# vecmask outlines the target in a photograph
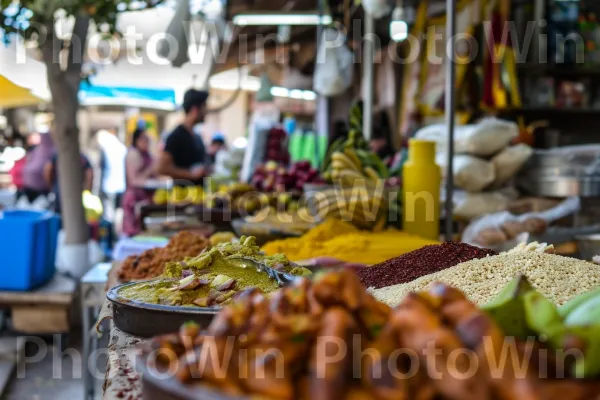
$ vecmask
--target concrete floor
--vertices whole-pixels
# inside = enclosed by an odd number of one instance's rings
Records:
[[[84,399],[82,375],[83,364],[80,360],[81,350],[81,332],[75,332],[68,335],[67,350],[61,354],[60,343],[52,338],[44,338],[44,343],[48,346],[45,356],[40,355],[36,358],[38,346],[32,341],[25,347],[25,362],[21,361],[14,371],[1,399],[6,400],[77,400]],[[101,387],[103,383],[106,359],[101,350],[96,360],[95,399],[102,399]],[[106,349],[108,338],[107,334],[100,340],[99,349]]]

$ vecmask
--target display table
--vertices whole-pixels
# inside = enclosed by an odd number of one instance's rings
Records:
[[[70,314],[77,286],[76,282],[72,278],[57,274],[46,285],[34,290],[26,292],[10,291],[0,291],[0,308],[10,308],[12,315],[12,328],[21,333],[36,335],[45,334],[67,334],[70,330]]]
[[[116,273],[120,263],[114,262],[107,272],[105,282],[102,286],[102,296],[93,298],[99,302],[90,302],[90,306],[101,308],[99,312],[94,315],[96,322],[88,332],[88,344],[103,331],[102,327],[107,325],[102,323],[107,321],[109,326],[108,358],[103,389],[103,398],[109,400],[140,400],[142,396],[141,383],[140,378],[135,369],[135,364],[136,347],[143,339],[129,335],[116,328],[112,322],[112,309],[111,304],[106,298],[106,292],[111,288],[119,284]],[[100,278],[108,266],[105,264],[101,264],[88,273],[89,282],[85,283],[96,292],[101,288],[95,277]],[[90,376],[86,387],[86,400],[94,397],[92,381]]]
[[[141,379],[135,368],[136,350],[137,346],[143,342],[143,339],[132,336],[118,330],[111,322],[111,326],[108,350],[108,360],[103,391],[105,400],[118,400],[122,399],[131,400],[137,400],[142,399],[142,392]]]
[[[90,355],[97,349],[98,341],[98,335],[93,326],[100,313],[101,308],[106,300],[106,293],[108,289],[109,276],[110,272],[113,268],[113,264],[109,263],[100,263],[87,272],[81,280],[81,303],[82,311],[83,359],[88,360]],[[88,368],[84,368],[83,374],[84,394],[84,399],[94,399],[94,391],[93,378]]]
[[[142,389],[140,375],[136,372],[135,364],[137,353],[137,346],[143,343],[144,339],[133,336],[123,332],[116,328],[112,322],[112,310],[111,303],[107,300],[105,300],[96,325],[98,330],[103,321],[110,320],[110,328],[108,350],[108,359],[106,368],[105,379],[103,386],[103,399],[108,400],[118,400],[122,399],[131,400],[137,400],[142,398]]]

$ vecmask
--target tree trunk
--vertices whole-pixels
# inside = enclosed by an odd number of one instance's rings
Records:
[[[77,125],[77,114],[79,107],[78,91],[81,80],[81,61],[83,57],[89,23],[89,19],[77,17],[73,34],[78,36],[83,44],[77,49],[79,54],[70,54],[66,68],[61,68],[60,53],[63,49],[63,43],[56,38],[53,24],[47,27],[47,38],[41,48],[46,66],[48,82],[52,98],[55,122],[52,134],[58,153],[57,174],[59,182],[62,221],[66,245],[87,245],[89,231],[82,202],[83,180],[83,172],[80,159],[79,131]],[[77,262],[87,263],[86,259]]]
[[[68,103],[60,103],[54,102],[56,129],[53,133],[59,156],[57,166],[58,171],[63,229],[65,233],[65,244],[83,244],[88,242],[88,227],[82,202],[83,182],[83,172],[80,157],[79,133],[76,118],[79,103],[76,97]],[[55,91],[64,89],[59,86],[52,91],[53,99],[58,97]]]

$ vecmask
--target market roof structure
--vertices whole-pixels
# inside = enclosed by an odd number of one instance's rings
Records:
[[[42,102],[40,98],[34,95],[27,89],[17,85],[2,75],[0,75],[0,108],[10,108],[32,106],[36,105]]]

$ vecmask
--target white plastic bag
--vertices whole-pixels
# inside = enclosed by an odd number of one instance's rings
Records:
[[[495,173],[494,187],[500,187],[506,183],[516,175],[530,158],[533,153],[533,149],[527,145],[519,144],[519,145],[508,147],[494,157],[493,157],[491,161],[494,167]]]
[[[467,220],[472,220],[482,216],[506,210],[511,200],[512,199],[501,191],[493,191],[495,192],[471,193],[465,192],[463,196],[455,196],[454,201],[454,215],[459,218]]]
[[[324,96],[333,96],[344,93],[352,85],[353,79],[353,52],[345,45],[346,39],[344,34],[337,30],[332,28],[327,28],[322,33],[317,54],[313,85],[314,91]]]
[[[378,19],[390,14],[394,3],[388,0],[362,0],[362,5],[366,13],[372,16],[373,18]]]
[[[492,156],[502,150],[509,145],[512,140],[518,136],[518,125],[512,122],[493,118],[489,118],[483,120],[476,124],[460,126],[456,127],[454,142],[456,154],[469,154],[477,156],[486,157]],[[416,139],[435,141],[437,144],[436,148],[438,152],[446,153],[448,145],[447,131],[445,124],[435,124],[424,127],[415,134]]]
[[[482,159],[467,155],[457,155],[453,157],[453,174],[454,182],[457,187],[470,192],[480,192],[491,184],[495,179],[495,171],[492,163]],[[436,156],[436,162],[441,168],[445,179],[447,160],[445,153],[438,153]]]
[[[504,251],[514,247],[526,237],[531,234],[536,235],[542,234],[552,222],[577,212],[581,206],[580,200],[577,196],[568,199],[551,209],[543,212],[533,213],[529,213],[517,216],[505,211],[485,216],[474,221],[467,227],[463,234],[462,241],[469,244],[487,247],[500,251]]]

